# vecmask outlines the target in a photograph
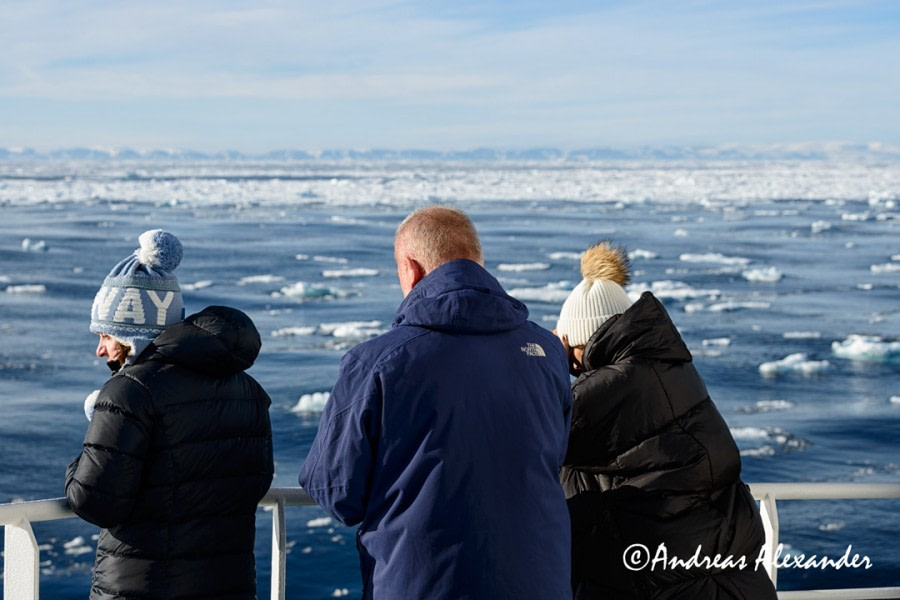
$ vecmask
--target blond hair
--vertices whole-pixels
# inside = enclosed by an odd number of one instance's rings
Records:
[[[447,262],[459,259],[468,259],[483,265],[483,256],[480,240],[473,223],[462,210],[448,206],[434,205],[418,209],[405,218],[398,227],[395,236],[395,252],[404,248],[423,268],[427,273]]]

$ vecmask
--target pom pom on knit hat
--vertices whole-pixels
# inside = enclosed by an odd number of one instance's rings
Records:
[[[181,321],[184,317],[184,303],[177,279],[172,273],[180,264],[183,254],[182,244],[176,236],[166,231],[158,229],[145,232],[139,236],[139,248],[131,255],[117,264],[105,279],[92,304],[90,331],[107,334],[131,348],[128,357],[128,363],[132,361],[168,326]]]
[[[624,312],[631,306],[632,302],[624,289],[630,278],[630,262],[624,249],[605,241],[594,245],[587,249],[581,259],[582,280],[569,295],[562,308],[556,329],[559,336],[566,335],[570,346],[574,347],[584,345],[597,329],[611,317]]]

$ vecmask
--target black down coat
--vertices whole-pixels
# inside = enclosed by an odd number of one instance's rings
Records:
[[[774,599],[777,595],[762,565],[755,568],[765,536],[757,506],[740,478],[740,454],[726,424],[708,395],[704,382],[692,364],[692,357],[661,303],[648,291],[624,313],[604,322],[586,344],[583,361],[585,371],[573,384],[573,416],[568,451],[561,477],[568,501],[573,530],[573,584],[576,600],[599,598],[656,599],[664,598],[707,599],[719,598]],[[731,557],[734,568],[663,566],[662,558],[688,560],[697,554],[698,558]],[[647,548],[633,547],[629,555],[633,568],[654,560],[639,570],[629,570],[622,561],[625,550],[636,543]]]
[[[254,546],[256,505],[269,488],[273,475],[273,454],[268,395],[254,379],[243,372],[253,364],[262,343],[253,322],[241,311],[224,307],[210,307],[163,331],[132,365],[123,367],[102,387],[80,456],[67,468],[66,495],[73,510],[84,519],[101,527],[90,597],[94,600],[215,598],[223,600],[256,598]]]

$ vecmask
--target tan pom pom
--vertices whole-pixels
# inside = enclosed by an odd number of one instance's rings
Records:
[[[630,261],[624,249],[607,241],[602,241],[586,249],[581,260],[581,270],[583,277],[589,281],[597,281],[602,280],[611,281],[623,287],[630,281]]]

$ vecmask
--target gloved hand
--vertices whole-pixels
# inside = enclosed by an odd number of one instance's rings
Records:
[[[86,397],[84,404],[84,410],[86,418],[90,421],[92,417],[94,411],[94,407],[97,399],[99,395],[100,390],[95,390]]]

